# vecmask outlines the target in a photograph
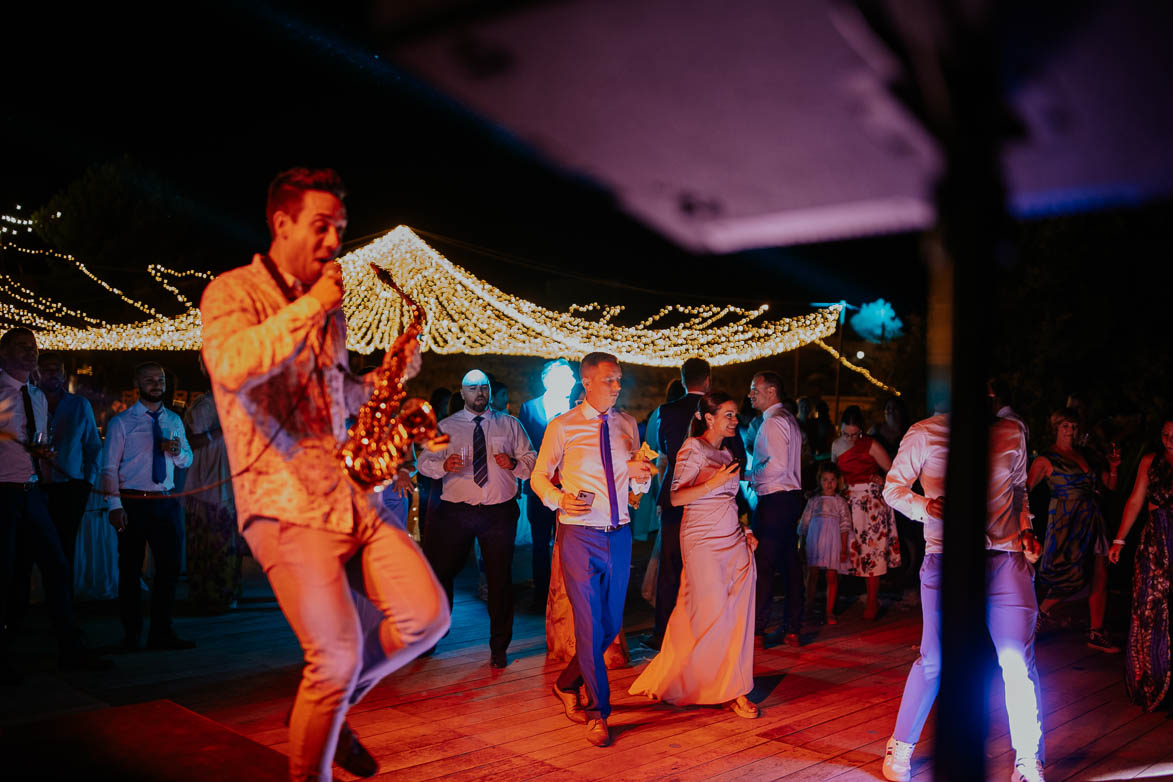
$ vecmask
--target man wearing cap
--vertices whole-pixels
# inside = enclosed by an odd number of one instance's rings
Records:
[[[454,578],[465,565],[474,540],[479,542],[485,565],[490,623],[490,666],[503,669],[507,664],[506,652],[512,637],[513,607],[511,570],[519,511],[518,480],[528,479],[537,456],[518,418],[492,409],[490,378],[477,368],[464,375],[460,391],[464,408],[439,422],[439,429],[451,439],[445,451],[426,451],[419,456],[417,467],[422,475],[442,481],[441,503],[429,524],[423,542],[424,551],[452,606]]]

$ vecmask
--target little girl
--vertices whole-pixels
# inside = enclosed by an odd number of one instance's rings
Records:
[[[805,531],[808,571],[808,585],[807,594],[813,598],[816,592],[820,570],[826,570],[826,623],[837,624],[834,609],[837,593],[837,575],[848,571],[847,555],[848,551],[848,533],[851,529],[851,518],[849,506],[845,498],[839,494],[839,469],[832,463],[824,463],[819,468],[818,477],[821,493],[809,499],[799,522],[798,535],[801,540]]]

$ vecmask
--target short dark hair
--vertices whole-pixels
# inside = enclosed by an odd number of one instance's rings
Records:
[[[38,359],[38,367],[42,367],[51,363],[57,363],[61,365],[63,369],[67,366],[64,356],[61,353],[49,352],[47,353],[40,353]]]
[[[691,389],[702,384],[711,377],[711,368],[709,362],[703,359],[694,357],[684,361],[681,368],[681,380],[686,389]]]
[[[682,398],[687,392],[681,380],[679,379],[673,379],[667,387],[665,397],[665,402],[670,402]]]
[[[844,427],[859,427],[862,431],[864,422],[863,419],[863,410],[861,410],[859,404],[854,404],[843,409],[843,413],[839,418],[839,426]]]
[[[754,375],[754,379],[760,379],[762,384],[774,388],[776,397],[779,401],[783,400],[785,396],[783,388],[783,382],[781,376],[775,372],[771,371],[763,371]]]
[[[580,374],[592,369],[603,363],[613,363],[618,365],[619,361],[614,355],[603,352],[592,352],[583,357],[580,363]]]
[[[1053,433],[1057,433],[1060,424],[1065,422],[1080,425],[1081,421],[1079,413],[1076,409],[1069,407],[1064,407],[1052,413],[1049,420],[1050,428]]]
[[[857,405],[851,405],[844,409],[841,416],[841,426],[849,425],[858,427],[862,430],[865,425],[865,420],[861,408]]]
[[[134,367],[133,376],[136,382],[141,373],[149,369],[157,369],[166,373],[165,368],[160,363],[153,361],[146,361],[140,363]]]
[[[988,385],[991,395],[1006,405],[1012,405],[1012,391],[1010,386],[1005,377],[998,375],[989,378]]]
[[[279,173],[269,185],[266,208],[266,221],[271,233],[274,231],[274,216],[279,211],[289,215],[296,220],[301,208],[304,193],[308,191],[321,191],[333,194],[340,200],[345,200],[346,192],[340,176],[333,169],[313,169],[298,167]]]
[[[0,338],[0,351],[7,349],[15,338],[22,335],[32,336],[35,341],[35,333],[30,329],[23,326],[16,326],[5,332]]]

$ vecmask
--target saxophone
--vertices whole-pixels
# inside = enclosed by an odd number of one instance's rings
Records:
[[[448,443],[448,436],[438,432],[436,412],[426,400],[407,397],[405,384],[408,366],[426,321],[425,311],[398,286],[387,271],[372,262],[371,267],[378,279],[400,295],[413,312],[411,322],[387,352],[381,366],[376,371],[375,388],[369,400],[360,408],[354,424],[348,431],[348,439],[339,450],[338,455],[349,478],[363,491],[380,490],[395,477],[400,466],[409,461],[411,447],[416,443],[435,451]]]

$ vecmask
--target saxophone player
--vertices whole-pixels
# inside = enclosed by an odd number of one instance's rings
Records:
[[[305,651],[306,666],[289,719],[291,779],[331,780],[331,760],[359,777],[375,774],[378,766],[345,722],[347,710],[384,676],[431,648],[450,626],[447,597],[419,549],[404,530],[378,521],[377,495],[357,490],[348,479],[335,453],[346,436],[345,419],[368,399],[374,386],[348,374],[341,270],[335,260],[347,220],[342,182],[333,170],[300,168],[280,173],[269,187],[266,213],[272,241],[267,253],[255,255],[251,263],[222,274],[209,284],[202,298],[203,352],[228,449],[241,532],[264,570],[283,611]],[[412,344],[407,377],[419,372],[418,345]]]

